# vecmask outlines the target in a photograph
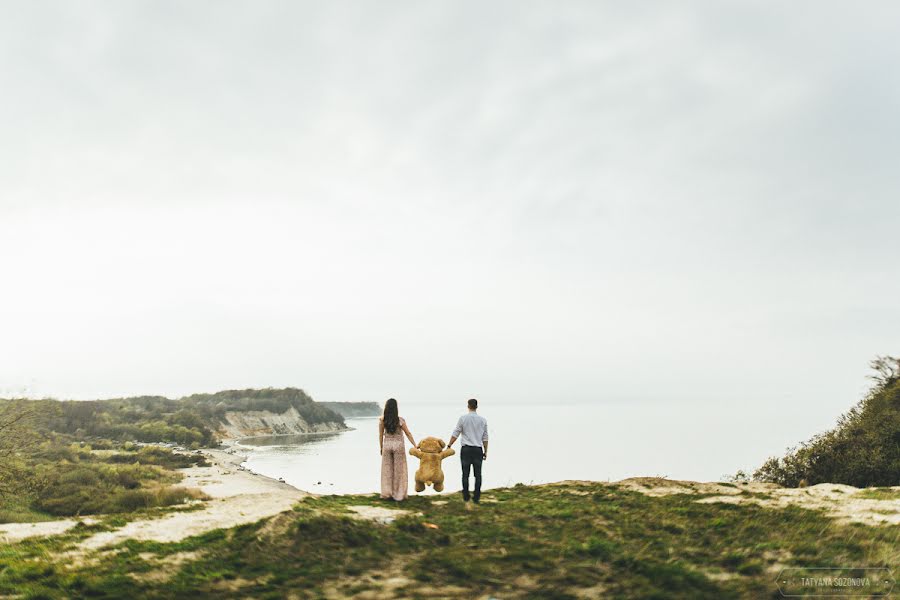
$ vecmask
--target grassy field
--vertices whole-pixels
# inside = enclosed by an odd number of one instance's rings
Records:
[[[495,598],[778,598],[775,580],[782,567],[849,565],[871,567],[895,567],[900,559],[900,527],[841,524],[819,512],[795,507],[776,509],[751,504],[697,503],[702,494],[679,494],[654,498],[610,484],[570,483],[551,486],[506,488],[487,492],[481,505],[469,511],[456,496],[414,497],[401,506],[410,512],[388,524],[356,518],[349,505],[397,506],[370,496],[319,497],[300,502],[292,511],[254,524],[210,533],[173,544],[130,542],[97,554],[72,553],[78,541],[93,532],[118,525],[113,517],[62,536],[0,547],[0,594],[34,598],[194,597],[323,598],[334,597]]]

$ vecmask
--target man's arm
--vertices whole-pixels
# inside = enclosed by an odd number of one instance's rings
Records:
[[[461,433],[462,427],[462,417],[460,417],[454,429],[451,434],[450,440],[447,446],[448,450],[458,438]]]
[[[488,441],[486,440],[484,441],[483,442],[483,460],[487,460],[488,446]]]
[[[488,432],[488,428],[487,423],[485,420],[484,430],[482,438],[483,452],[483,460],[487,460],[488,446],[489,439]]]

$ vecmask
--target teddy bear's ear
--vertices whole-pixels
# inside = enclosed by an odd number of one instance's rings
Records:
[[[439,438],[437,440],[440,445],[440,449],[441,447],[443,449],[445,446],[445,444],[443,440]]]

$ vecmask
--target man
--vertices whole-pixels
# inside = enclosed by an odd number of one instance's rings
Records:
[[[474,470],[475,484],[472,500],[479,504],[482,480],[481,473],[482,461],[487,460],[488,442],[488,431],[486,419],[477,414],[478,401],[471,398],[468,402],[468,413],[460,417],[449,441],[448,448],[450,448],[459,437],[462,447],[460,453],[460,457],[462,469],[462,493],[464,501],[468,502],[470,498],[469,489],[469,483],[470,469]]]

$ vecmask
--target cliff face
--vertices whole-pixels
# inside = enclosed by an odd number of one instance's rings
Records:
[[[218,435],[220,439],[231,439],[254,436],[328,432],[341,431],[348,429],[344,424],[336,422],[326,422],[314,424],[308,423],[295,408],[291,407],[283,413],[276,413],[268,411],[230,411],[225,413],[225,417],[219,428]]]

